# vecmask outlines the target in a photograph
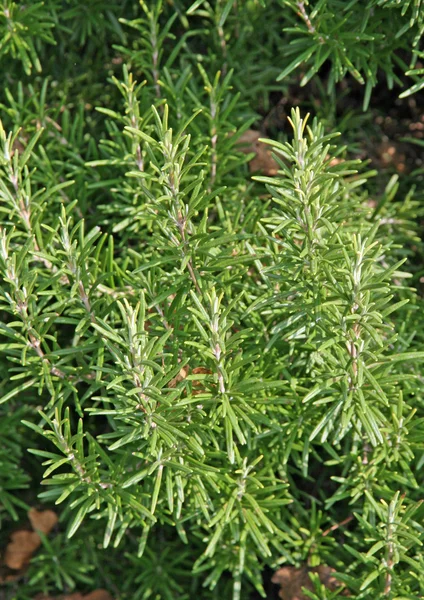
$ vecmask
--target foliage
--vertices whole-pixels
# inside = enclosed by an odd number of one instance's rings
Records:
[[[339,118],[345,144],[337,142],[335,101],[341,79],[354,90],[354,80],[365,85],[363,107],[368,107],[381,72],[389,84],[410,87],[403,75],[421,76],[419,41],[424,26],[421,2],[264,1],[79,3],[81,2],[3,3],[1,16],[4,86],[0,93],[0,257],[1,287],[0,512],[4,540],[29,507],[41,502],[60,511],[59,531],[46,536],[24,579],[7,584],[11,599],[104,587],[120,598],[241,598],[254,590],[265,598],[264,568],[283,565],[335,568],[340,587],[330,592],[315,576],[311,599],[343,597],[347,588],[356,599],[416,598],[423,594],[421,471],[423,466],[422,299],[417,291],[422,255],[420,197],[411,186],[421,176],[379,174],[383,189],[373,182],[376,172],[354,157],[357,141],[345,123],[365,123],[367,116]],[[293,108],[282,129],[270,122],[274,93],[284,94],[296,84],[322,90],[320,117],[309,120],[303,108]],[[239,140],[252,125],[260,127],[279,167],[276,177],[248,173],[252,153],[243,153]],[[419,83],[402,95],[421,91]]]

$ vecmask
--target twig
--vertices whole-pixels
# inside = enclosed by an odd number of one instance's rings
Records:
[[[215,102],[211,99],[211,117],[212,121],[211,134],[211,171],[210,190],[215,182],[217,171],[217,150],[216,150],[218,138],[216,124],[215,125],[216,111],[216,106]]]
[[[222,51],[222,53],[224,60],[222,68],[222,72],[224,76],[226,75],[228,66],[227,65],[227,46],[225,38],[224,31],[222,26],[218,26],[218,34]]]
[[[157,44],[157,35],[152,22],[151,38],[153,67],[152,71],[154,83],[156,97],[159,99],[161,96],[161,92],[159,82],[159,71],[158,67],[159,61],[159,52]]]
[[[387,550],[386,561],[387,569],[385,579],[384,596],[388,596],[391,595],[392,587],[392,571],[394,564],[394,548],[393,537],[394,511],[392,510],[392,506],[390,503],[389,509],[387,531]]]
[[[198,294],[201,295],[201,290],[197,280],[192,261],[191,256],[188,262],[187,266],[189,273],[191,279],[195,287]],[[177,222],[178,228],[180,232],[182,241],[185,246],[186,244],[185,228],[186,226],[186,219],[182,217],[181,213],[179,213]]]
[[[312,23],[311,19],[306,11],[304,1],[299,0],[296,4],[297,7],[299,12],[298,11],[299,16],[301,16],[306,25],[309,32],[314,35],[317,33],[316,29]],[[324,38],[320,35],[318,35],[318,40],[319,38],[320,43],[324,44]]]
[[[334,531],[343,526],[347,524],[353,520],[353,515],[351,515],[342,521],[333,525],[322,533],[322,537],[325,537],[333,531]]]

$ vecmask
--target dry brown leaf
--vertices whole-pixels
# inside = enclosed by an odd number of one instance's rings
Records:
[[[240,146],[240,150],[246,154],[256,151],[254,149],[255,145],[258,141],[261,136],[260,132],[256,131],[257,130],[247,129],[238,139],[236,144]]]
[[[102,589],[98,589],[86,595],[84,595],[79,592],[54,597],[41,594],[37,595],[33,600],[113,600],[112,596],[106,590]]]
[[[84,596],[84,600],[113,600],[112,596],[106,590],[102,589],[99,589],[94,591],[89,594]]]
[[[289,566],[283,567],[274,573],[272,578],[272,582],[281,586],[279,595],[282,600],[308,600],[308,598],[302,591],[302,587],[312,592],[314,588],[308,573],[314,573],[318,574],[320,580],[323,585],[332,591],[338,588],[341,584],[333,575],[335,570],[330,567],[323,565],[313,568],[305,567],[297,568]],[[350,594],[344,589],[343,595],[348,596]]]
[[[182,367],[177,375],[169,382],[168,387],[171,388],[175,388],[177,384],[184,380],[187,376],[189,372],[189,368],[187,364],[186,366]]]
[[[24,153],[25,149],[28,139],[26,135],[21,135],[21,140],[17,138],[15,140],[13,143],[12,148],[11,156],[13,156],[17,150],[20,156]]]
[[[237,141],[241,151],[246,154],[253,152],[255,153],[255,157],[249,162],[249,168],[250,172],[259,172],[268,176],[273,176],[278,173],[279,167],[277,163],[272,156],[272,149],[266,144],[258,140],[263,136],[257,131],[249,129],[243,133]]]
[[[37,511],[34,507],[28,511],[28,516],[32,526],[36,531],[20,530],[13,532],[10,537],[10,540],[6,548],[3,559],[4,566],[14,571],[21,571],[27,566],[31,559],[33,554],[41,544],[41,539],[37,532],[38,531],[47,535],[58,521],[57,515],[52,510],[41,511]],[[1,582],[16,579],[21,573],[15,574],[0,575]]]
[[[306,568],[297,569],[293,567],[283,567],[274,573],[272,578],[272,582],[281,586],[279,595],[282,600],[304,600],[306,598],[302,592],[302,587],[305,587],[310,590],[311,588],[311,582]]]
[[[30,560],[34,552],[40,545],[41,541],[39,535],[31,531],[19,530],[12,533],[10,537],[11,540],[6,548],[4,559],[5,565],[11,569],[18,570],[22,569]]]
[[[193,386],[192,394],[194,395],[198,395],[203,393],[206,391],[204,387],[202,387],[202,380],[193,380],[192,384]],[[212,374],[211,370],[204,367],[197,367],[192,370],[192,374],[196,375],[197,374]]]
[[[54,511],[50,510],[39,511],[32,507],[28,512],[28,516],[31,523],[33,529],[41,532],[47,535],[51,531],[58,521],[58,517]]]
[[[47,596],[43,594],[39,594],[33,599],[36,600],[82,600],[85,598],[84,597],[81,593],[77,592],[78,593],[75,593],[53,597],[54,596]]]
[[[192,374],[212,374],[212,372],[211,370],[204,367],[197,367],[193,369]]]
[[[333,591],[342,586],[341,582],[334,577],[335,569],[325,565],[320,565],[311,571],[317,573],[322,584],[330,590]],[[349,591],[345,588],[341,594],[345,596],[350,596]]]

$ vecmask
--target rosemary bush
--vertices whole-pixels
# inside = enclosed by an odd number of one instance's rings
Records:
[[[284,0],[132,2],[48,0],[23,4],[7,1],[0,4],[0,63],[5,74],[0,95],[0,258],[1,286],[0,513],[3,543],[31,505],[56,507],[61,522],[21,576],[7,585],[5,598],[30,599],[38,593],[55,594],[106,587],[118,599],[169,599],[266,597],[263,570],[284,565],[334,567],[339,585],[331,591],[313,577],[315,588],[307,597],[318,600],[350,596],[363,600],[419,598],[424,593],[422,470],[424,462],[422,297],[415,289],[420,277],[422,207],[411,177],[380,173],[384,189],[372,185],[374,175],[328,127],[329,115],[309,118],[302,106],[294,108],[283,129],[270,127],[274,140],[265,140],[279,169],[277,175],[250,174],[240,140],[271,109],[273,95],[314,80],[330,104],[340,92],[339,82],[363,84],[361,104],[367,110],[378,78],[405,96],[420,91],[419,45],[424,26],[424,10],[419,0],[311,1]]]

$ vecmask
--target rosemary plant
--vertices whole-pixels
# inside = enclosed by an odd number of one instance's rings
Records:
[[[277,166],[277,175],[250,174],[247,165],[254,154],[241,151],[245,132],[258,124],[276,92],[324,78],[331,102],[340,80],[364,84],[363,106],[367,110],[378,76],[413,93],[402,75],[421,76],[418,47],[424,24],[422,3],[373,0],[362,2],[272,0],[120,3],[47,0],[24,5],[8,1],[0,5],[0,57],[6,75],[0,95],[0,371],[0,513],[5,541],[30,506],[49,506],[60,515],[59,525],[32,559],[27,571],[7,584],[6,598],[26,598],[106,587],[115,598],[166,599],[267,597],[270,567],[332,567],[337,584],[331,591],[312,574],[315,590],[304,593],[313,600],[351,596],[362,600],[419,598],[424,593],[422,478],[424,439],[422,368],[424,358],[418,260],[422,251],[419,195],[404,192],[398,177],[380,173],[387,185],[377,192],[370,182],[376,171],[366,168],[319,118],[309,118],[302,107],[293,108],[283,128],[264,140]]]

